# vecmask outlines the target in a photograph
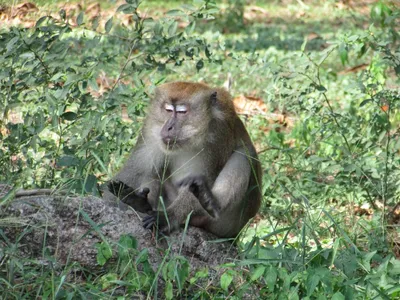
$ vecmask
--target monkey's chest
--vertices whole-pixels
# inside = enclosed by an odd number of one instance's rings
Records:
[[[176,184],[180,182],[184,179],[189,177],[204,176],[210,176],[209,171],[208,162],[206,157],[200,153],[180,153],[170,158],[170,161],[168,165],[169,176],[171,177],[173,183]]]

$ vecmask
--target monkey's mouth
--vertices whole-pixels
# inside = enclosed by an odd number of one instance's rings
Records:
[[[176,138],[167,137],[163,137],[162,140],[163,144],[167,150],[170,150],[180,148],[182,145],[182,141]]]

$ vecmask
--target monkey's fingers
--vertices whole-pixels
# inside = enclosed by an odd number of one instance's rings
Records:
[[[108,189],[112,194],[117,196],[118,192],[118,188],[116,184],[117,183],[113,181],[109,181],[111,182],[108,182],[107,187]]]
[[[219,217],[220,207],[212,197],[205,196],[199,198],[199,201],[203,208],[207,211],[210,216],[214,218],[218,218]]]
[[[135,199],[132,197],[125,197],[121,199],[122,202],[132,207],[135,205]]]
[[[119,197],[120,197],[121,193],[123,195],[129,195],[127,194],[133,193],[133,189],[124,183],[120,181],[110,181],[107,186],[110,192]]]
[[[143,218],[143,227],[146,229],[152,229],[155,225],[156,219],[156,215],[149,215]]]
[[[143,227],[147,229],[157,228],[159,233],[166,235],[169,235],[172,229],[169,225],[167,221],[166,217],[158,212],[152,212],[152,215],[146,216],[143,220]],[[178,225],[177,228],[179,227]]]
[[[200,186],[198,184],[194,183],[190,185],[189,188],[189,189],[196,198],[199,198],[200,192]]]
[[[198,198],[200,194],[200,190],[201,190],[205,183],[203,177],[189,177],[182,180],[179,185],[182,186],[189,186],[189,189],[193,194],[196,198]]]
[[[181,186],[201,185],[205,182],[204,176],[192,176],[190,177],[185,178],[178,184]]]
[[[133,194],[131,194],[121,199],[122,202],[128,205],[133,208],[133,209],[142,213],[147,213],[152,211],[152,208],[150,204],[147,199]]]
[[[145,198],[147,198],[147,194],[148,195],[150,191],[149,188],[145,187],[146,188],[143,188],[139,194],[141,194],[139,195]]]

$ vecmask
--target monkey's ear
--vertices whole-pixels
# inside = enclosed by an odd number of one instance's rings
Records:
[[[212,93],[210,97],[211,104],[214,105],[216,104],[217,100],[217,91],[216,91]]]

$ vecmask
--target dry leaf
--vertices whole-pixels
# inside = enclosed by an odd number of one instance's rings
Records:
[[[263,112],[265,113],[268,111],[267,107],[263,101],[259,98],[254,97],[250,96],[241,95],[233,99],[234,104],[237,112],[243,114],[251,114]]]
[[[22,3],[12,8],[12,18],[18,17],[21,18],[25,16],[29,13],[38,11],[38,9],[35,4],[28,2],[24,3]]]

